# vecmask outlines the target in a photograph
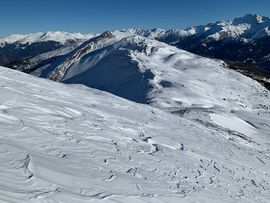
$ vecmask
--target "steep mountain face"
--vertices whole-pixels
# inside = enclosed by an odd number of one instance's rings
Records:
[[[141,41],[135,42],[136,36],[128,37],[129,33],[117,33],[105,32],[100,36],[89,41],[77,50],[68,55],[68,58],[63,57],[64,62],[57,66],[55,68],[49,75],[50,79],[67,83],[74,83],[83,84],[95,88],[110,92],[117,95],[136,102],[147,103],[148,97],[148,93],[152,86],[149,82],[150,79],[153,79],[154,75],[150,69],[145,70],[141,70],[137,61],[133,59],[130,53],[134,51],[143,51],[144,47]]]
[[[86,40],[94,35],[84,35],[77,33],[55,32],[48,32],[44,33],[37,33],[25,35],[13,35],[6,37],[0,39],[0,53],[6,60],[0,60],[1,65],[13,66],[15,62],[34,57],[44,53],[64,48],[70,46],[72,46],[77,43]]]
[[[266,203],[270,197],[269,116],[269,110],[263,110],[260,106],[262,102],[269,103],[269,93],[263,93],[263,89],[259,84],[253,83],[258,100],[252,100],[254,109],[246,108],[246,112],[250,111],[255,115],[253,124],[245,120],[251,118],[242,111],[241,107],[234,108],[232,112],[224,112],[221,108],[218,114],[214,108],[209,109],[209,122],[201,122],[180,117],[160,110],[147,105],[138,104],[100,91],[80,86],[70,86],[35,77],[0,67],[0,127],[1,131],[0,138],[0,201],[6,203],[10,202],[21,203],[27,202],[44,203],[58,202],[68,203],[103,202],[107,203],[120,202],[176,203],[183,202],[214,202],[237,202],[241,203],[251,202]],[[244,79],[240,74],[236,74],[242,85],[239,89],[249,85],[250,79]],[[213,72],[220,70],[224,77],[228,73],[226,69],[213,67]],[[190,84],[199,85],[195,78],[190,78],[190,83],[186,84],[187,88]],[[185,94],[178,93],[179,98],[185,98]],[[262,128],[268,129],[263,135]],[[239,112],[239,117],[235,116],[234,112]],[[170,86],[165,82],[161,82],[165,86]],[[193,106],[198,111],[199,107]],[[261,116],[256,116],[259,111]],[[233,72],[229,71],[233,78]]]
[[[236,62],[241,62],[247,64],[254,64],[258,66],[269,70],[270,64],[270,60],[269,56],[270,52],[270,19],[256,14],[254,15],[248,14],[246,16],[227,21],[221,21],[204,25],[192,27],[185,30],[177,30],[159,31],[158,34],[155,30],[152,32],[157,33],[155,38],[178,47],[192,52],[197,54],[219,58],[225,60],[230,60]]]

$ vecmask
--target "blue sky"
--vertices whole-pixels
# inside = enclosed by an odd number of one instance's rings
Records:
[[[62,31],[87,33],[88,32],[100,32],[105,30],[127,28],[133,27],[138,28],[184,28],[189,26],[203,24],[217,20],[230,18],[244,15],[248,13],[258,13],[266,16],[270,16],[270,0],[0,0],[1,5],[0,18],[0,24],[1,28],[0,35],[2,36],[14,33],[25,33],[43,31],[54,31],[58,30]]]

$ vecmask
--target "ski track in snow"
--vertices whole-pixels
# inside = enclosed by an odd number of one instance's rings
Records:
[[[155,203],[168,202],[206,202],[267,202],[270,198],[270,172],[269,137],[259,137],[262,141],[252,137],[254,142],[249,142],[243,139],[238,139],[237,132],[233,133],[225,129],[231,126],[223,125],[227,118],[222,120],[212,114],[212,118],[217,125],[205,121],[199,122],[190,120],[173,115],[147,105],[137,104],[97,90],[70,86],[49,81],[6,69],[0,68],[0,194],[0,202],[46,202],[50,203],[99,202],[151,202]]]

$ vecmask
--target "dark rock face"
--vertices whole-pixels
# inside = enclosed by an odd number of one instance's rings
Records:
[[[172,83],[170,81],[162,80],[161,82],[160,80],[160,85],[165,88],[172,87]]]
[[[2,54],[0,54],[0,65],[4,65],[9,63],[9,61],[8,57]]]

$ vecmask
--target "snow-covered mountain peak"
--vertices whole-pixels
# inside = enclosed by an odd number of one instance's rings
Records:
[[[80,33],[72,33],[56,31],[57,32],[50,32],[52,31],[44,33],[43,34],[37,41],[41,42],[42,41],[56,41],[62,44],[64,44],[69,41],[84,40],[92,38],[92,37],[96,35],[92,34],[86,34],[84,35]]]
[[[32,41],[36,40],[41,37],[44,33],[40,32],[36,33],[26,34],[13,34],[9,36],[4,37],[0,39],[0,43],[3,44],[8,43],[6,44],[11,44],[17,42],[24,44],[28,42],[31,43],[32,43]]]
[[[175,28],[167,31],[166,34],[169,34],[178,35],[182,37],[189,36],[197,33],[199,29],[198,28],[200,27],[189,27],[191,28],[187,28],[186,30],[177,29]]]
[[[112,31],[106,31],[96,37],[96,41],[110,39],[115,37],[115,36]]]
[[[142,29],[130,28],[128,29],[123,29],[119,31],[118,30],[114,31],[113,31],[117,36],[122,38],[130,36],[134,36],[138,35],[139,36],[143,36],[149,38],[154,39],[161,36],[166,33],[166,30],[160,28],[148,29]]]
[[[0,39],[0,44],[4,45],[5,44],[11,44],[17,42],[15,43],[24,44],[30,44],[36,42],[40,42],[53,41],[63,44],[67,43],[68,41],[85,40],[91,38],[95,36],[94,34],[85,34],[85,35],[78,33],[72,33],[56,31],[57,32],[48,31],[50,32],[41,32],[29,34],[20,35],[22,34],[14,34]]]
[[[258,37],[265,37],[265,35],[257,34],[258,32],[263,33],[261,32],[270,25],[270,19],[257,14],[251,15],[253,14],[248,14],[242,17],[236,18],[232,20],[223,21],[219,21],[205,25],[196,26],[191,28],[187,28],[187,29],[178,33],[173,34],[183,37],[187,37],[193,35],[198,37],[203,36],[202,41],[207,41],[212,40],[217,41],[229,38],[237,39],[240,38],[252,39],[255,35]],[[186,36],[181,33],[187,33]]]

